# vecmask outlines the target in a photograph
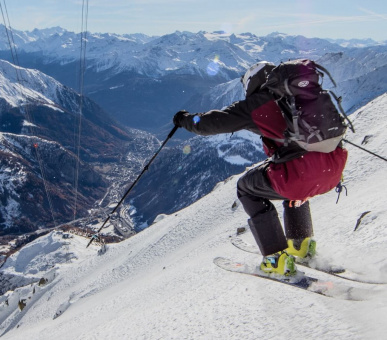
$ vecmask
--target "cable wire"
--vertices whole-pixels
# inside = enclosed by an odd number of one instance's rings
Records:
[[[34,130],[35,125],[31,114],[29,110],[27,98],[23,90],[24,84],[24,80],[21,73],[19,60],[17,54],[16,45],[14,41],[12,28],[11,27],[7,8],[5,0],[3,0],[3,6],[0,0],[0,7],[8,41],[10,48],[12,59],[15,66],[16,79],[18,84],[22,99],[20,106],[20,110],[25,115],[27,120],[30,124],[31,134],[37,138],[37,134]],[[50,195],[45,173],[44,166],[39,150],[38,143],[34,142],[33,144],[41,173],[43,183],[46,194],[48,200],[50,212],[55,226],[56,228],[57,224],[54,216],[52,200]],[[25,106],[22,105],[24,99]],[[4,11],[6,15],[5,18]]]
[[[74,202],[73,219],[76,220],[78,195],[79,179],[80,157],[81,136],[82,122],[83,103],[84,77],[86,69],[86,57],[87,35],[88,9],[88,0],[83,0],[82,5],[81,36],[80,34],[81,49],[80,47],[79,80],[79,110],[78,121],[75,122],[76,126],[74,128],[75,133],[74,136],[75,136],[76,162],[74,177]]]

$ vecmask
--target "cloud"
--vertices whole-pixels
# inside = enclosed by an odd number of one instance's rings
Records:
[[[387,15],[373,12],[373,11],[360,7],[358,7],[359,10],[363,12],[371,15],[372,16],[385,20],[387,20]]]
[[[380,16],[384,19],[382,15],[379,15],[377,18],[375,15],[371,15],[347,16],[328,16],[301,14],[303,15],[293,15],[291,20],[286,21],[281,19],[281,23],[264,24],[261,28],[272,29],[282,29],[291,27],[304,26],[317,26],[332,23],[344,24],[360,22],[370,22],[380,20]],[[285,17],[290,19],[290,14]]]
[[[252,22],[256,21],[257,16],[253,14],[246,16],[239,20],[236,25],[240,30],[247,26],[250,22]]]

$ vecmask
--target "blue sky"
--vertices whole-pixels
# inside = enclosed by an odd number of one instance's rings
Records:
[[[191,32],[206,31],[210,32],[222,30],[235,33],[249,32],[262,36],[276,31],[293,35],[303,35],[307,37],[334,38],[371,38],[378,41],[387,40],[387,0],[286,0],[182,0],[89,0],[88,23],[88,30],[92,32],[113,33],[144,33],[148,35],[161,35],[174,32],[178,30]],[[23,30],[60,26],[68,30],[77,32],[81,31],[82,0],[0,0],[2,4],[6,3],[12,28]]]

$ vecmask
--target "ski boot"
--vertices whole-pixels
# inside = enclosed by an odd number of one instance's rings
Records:
[[[287,247],[286,252],[290,255],[296,256],[297,257],[301,259],[305,259],[308,260],[312,258],[316,255],[316,241],[312,239],[309,237],[302,239],[289,239],[287,240],[288,244],[288,249]]]
[[[281,251],[274,254],[270,255],[264,257],[260,266],[260,270],[266,273],[273,273],[288,276],[295,275],[297,272],[295,264],[295,260],[294,256],[290,255],[285,251]]]

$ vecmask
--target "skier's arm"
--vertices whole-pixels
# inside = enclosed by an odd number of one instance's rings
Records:
[[[175,124],[191,132],[201,135],[212,135],[224,133],[230,133],[245,129],[257,132],[257,127],[251,119],[251,111],[254,109],[248,101],[244,100],[242,101],[236,102],[223,110],[213,110],[203,113],[190,114],[188,113],[180,114]]]

